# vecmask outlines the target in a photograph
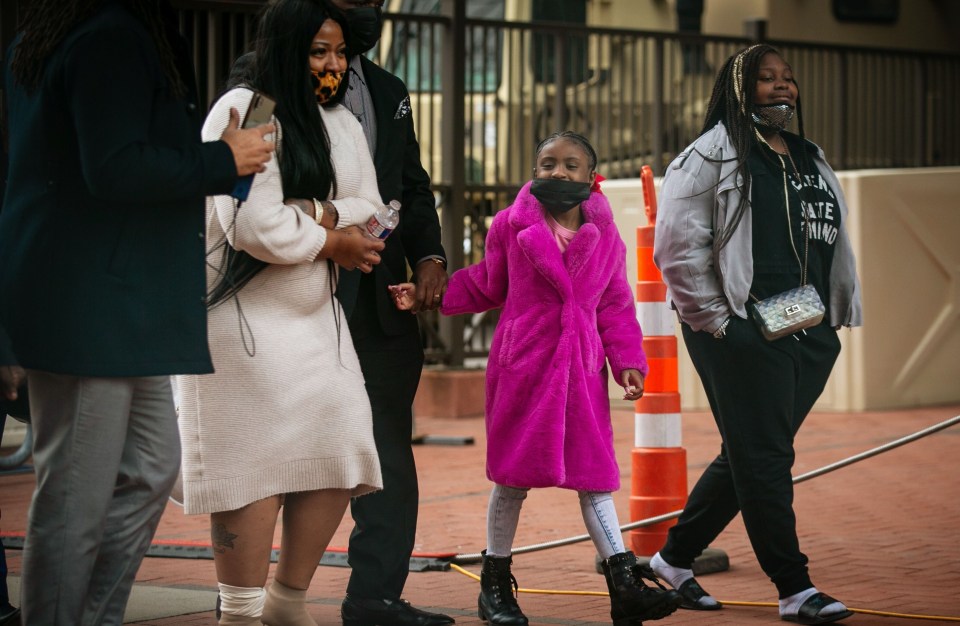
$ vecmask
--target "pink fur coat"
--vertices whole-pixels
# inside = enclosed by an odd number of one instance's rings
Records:
[[[618,233],[607,198],[596,191],[582,206],[585,220],[565,252],[560,251],[537,200],[529,193],[529,183],[522,188],[513,204],[496,215],[486,239],[485,257],[482,262],[452,274],[441,311],[447,315],[478,312],[503,307],[492,343],[486,373],[487,477],[496,483],[516,487],[561,487],[578,490],[607,492],[619,489],[620,473],[614,452],[605,358],[618,382],[623,369],[634,368],[646,375],[648,370],[631,289],[625,275],[625,246]]]

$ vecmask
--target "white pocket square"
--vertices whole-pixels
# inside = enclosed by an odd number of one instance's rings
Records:
[[[401,119],[406,117],[410,115],[411,111],[410,99],[407,95],[401,102],[394,116],[394,119]]]

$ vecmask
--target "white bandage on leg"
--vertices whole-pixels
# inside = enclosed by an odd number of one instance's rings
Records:
[[[259,587],[250,588],[230,586],[222,583],[218,583],[221,602],[220,607],[223,613],[247,617],[261,617],[266,594],[265,588]]]

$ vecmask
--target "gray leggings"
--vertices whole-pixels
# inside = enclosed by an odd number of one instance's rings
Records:
[[[504,557],[511,555],[513,543],[517,529],[523,500],[527,497],[528,489],[510,487],[496,484],[492,490],[489,502],[487,518],[487,554],[491,556]],[[581,511],[587,531],[602,559],[606,559],[611,556],[625,551],[617,514],[610,492],[590,492],[578,491]]]

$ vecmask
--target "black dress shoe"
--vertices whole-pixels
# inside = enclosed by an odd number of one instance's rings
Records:
[[[353,598],[347,595],[342,604],[341,611],[343,626],[442,626],[455,623],[453,618],[443,614],[431,613],[416,608],[403,600]]]
[[[19,608],[10,607],[9,611],[4,611],[0,616],[0,626],[21,626],[21,612]]]

